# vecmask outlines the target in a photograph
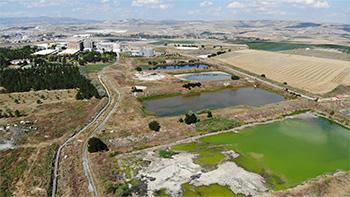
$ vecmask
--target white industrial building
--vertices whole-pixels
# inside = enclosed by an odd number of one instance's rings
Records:
[[[141,48],[142,50],[142,56],[150,57],[154,56],[154,49],[150,47],[145,47]]]
[[[47,50],[42,50],[34,53],[31,55],[49,55],[58,53],[58,50],[50,49],[45,49]]]

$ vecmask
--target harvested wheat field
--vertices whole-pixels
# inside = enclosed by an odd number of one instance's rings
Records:
[[[350,85],[350,62],[346,61],[337,60],[304,56],[285,54],[273,52],[250,50],[243,50],[225,54],[214,58],[225,63],[233,65],[258,75],[265,74],[267,78],[274,80],[281,83],[286,82],[291,86],[308,91],[312,93],[323,94],[331,91],[339,85]]]

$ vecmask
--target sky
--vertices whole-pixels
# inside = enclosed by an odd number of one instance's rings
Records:
[[[0,17],[35,17],[39,16],[60,17],[71,17],[81,19],[108,20],[140,19],[163,20],[169,19],[184,20],[204,20],[208,21],[223,20],[295,20],[315,22],[333,22],[337,23],[350,24],[350,0],[0,0]]]

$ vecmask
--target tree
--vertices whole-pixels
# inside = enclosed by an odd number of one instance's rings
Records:
[[[287,85],[287,82],[283,82],[284,85]]]
[[[212,112],[210,111],[206,112],[208,113],[207,118],[211,118],[212,116]]]
[[[91,153],[95,152],[104,151],[102,150],[108,151],[108,149],[107,145],[103,143],[104,142],[99,139],[99,138],[94,137],[90,139],[89,138],[88,145],[88,151]]]
[[[197,114],[195,114],[191,109],[185,116],[185,120],[184,120],[186,124],[190,124],[199,122],[200,120],[200,119]]]
[[[153,121],[149,123],[149,127],[150,129],[155,131],[159,131],[160,129],[161,128],[159,123],[155,120],[153,120]]]
[[[15,116],[18,117],[20,117],[20,113],[19,110],[16,110],[15,112]]]
[[[79,59],[79,65],[85,65],[85,63],[83,59]]]
[[[239,76],[233,75],[231,77],[232,80],[239,80],[241,78]]]
[[[265,74],[261,74],[261,78],[262,77],[266,78],[266,75]]]

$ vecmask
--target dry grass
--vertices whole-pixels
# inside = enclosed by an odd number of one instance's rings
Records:
[[[214,58],[225,63],[230,64],[259,75],[265,74],[267,78],[274,80],[281,83],[286,82],[291,86],[318,94],[323,94],[331,91],[339,85],[350,85],[350,62],[344,61],[295,55],[290,55],[265,51],[247,50],[238,51],[222,55]]]
[[[43,105],[48,104],[54,104],[62,102],[69,102],[75,100],[75,96],[77,92],[75,89],[71,89],[67,90],[48,90],[34,91],[26,92],[12,93],[8,93],[0,94],[0,108],[4,111],[10,110],[14,114],[14,110],[19,110],[22,115],[27,115],[34,111],[37,108]],[[0,119],[0,124],[7,123],[9,120]],[[36,103],[39,99],[42,103],[40,104]],[[15,100],[19,101],[16,104]]]

